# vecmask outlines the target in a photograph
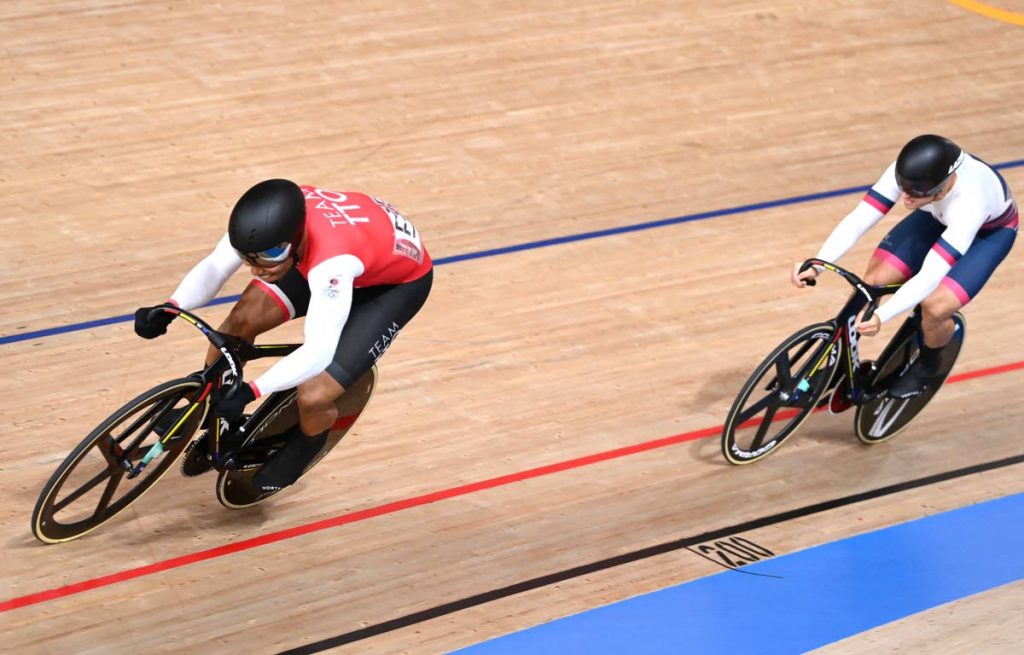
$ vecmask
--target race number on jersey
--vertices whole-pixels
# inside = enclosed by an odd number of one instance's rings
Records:
[[[394,230],[394,254],[404,256],[420,264],[423,262],[423,249],[419,233],[411,222],[395,208],[387,202],[377,198],[371,197],[374,202],[383,209],[390,219]]]

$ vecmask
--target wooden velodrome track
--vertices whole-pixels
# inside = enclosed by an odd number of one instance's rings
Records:
[[[871,184],[908,138],[924,131],[945,134],[995,165],[1024,158],[1020,27],[938,0],[878,0],[572,3],[518,1],[403,3],[146,3],[134,0],[45,3],[10,0],[0,5],[4,288],[0,470],[5,498],[0,514],[0,627],[7,652],[277,652],[307,644],[352,653],[436,653],[722,570],[683,548],[512,592],[512,585],[794,509],[1020,454],[1024,256],[1019,245],[966,313],[969,335],[953,381],[910,429],[892,442],[868,449],[852,436],[852,416],[815,415],[780,453],[752,467],[730,467],[721,457],[715,430],[752,367],[782,338],[806,323],[830,317],[847,291],[835,280],[801,293],[785,281],[790,262],[813,255],[831,228],[861,197],[854,191],[547,246],[540,241]],[[177,324],[159,341],[143,342],[125,321],[43,335],[37,332],[120,316],[162,300],[223,233],[229,209],[242,190],[267,176],[366,192],[389,199],[415,221],[439,265],[431,300],[381,362],[381,386],[355,433],[291,491],[248,511],[227,511],[215,501],[212,476],[185,480],[173,472],[123,515],[79,541],[44,547],[29,534],[29,518],[39,490],[60,461],[99,419],[147,387],[195,368],[205,345],[195,331]],[[782,553],[1023,490],[1019,463],[741,532],[744,537]],[[938,644],[1009,650],[1024,637],[1020,582],[831,645],[828,652],[937,648]],[[842,263],[860,270],[886,228],[878,226]],[[1024,167],[1002,170],[1011,187],[1024,194]],[[545,245],[472,258],[458,256],[520,244]],[[198,311],[213,323],[227,314],[223,303]],[[237,294],[248,280],[239,272],[220,295]],[[296,324],[279,330],[270,340],[300,339]],[[291,529],[335,519],[322,530],[280,534]],[[1001,0],[1001,8],[1024,14],[1021,0]],[[643,444],[599,461],[577,459]]]

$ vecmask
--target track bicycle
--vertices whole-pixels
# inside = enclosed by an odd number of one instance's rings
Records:
[[[953,337],[943,350],[937,382],[918,395],[904,399],[887,397],[888,387],[916,360],[920,346],[920,307],[916,308],[902,324],[875,361],[860,359],[856,326],[858,313],[866,307],[865,320],[870,319],[880,298],[893,293],[903,285],[868,285],[853,273],[821,259],[809,259],[800,266],[800,273],[814,265],[837,274],[856,290],[834,319],[806,326],[788,337],[759,364],[742,388],[732,405],[724,424],[721,441],[722,453],[728,462],[738,465],[756,462],[776,451],[800,426],[814,410],[828,405],[831,412],[836,414],[855,405],[854,427],[858,439],[865,444],[877,444],[892,438],[907,426],[933,398],[955,363],[961,349],[965,333],[965,320],[958,311],[953,317],[955,328]]]
[[[42,542],[52,544],[76,539],[99,527],[133,504],[169,470],[183,453],[181,471],[188,478],[212,469],[218,471],[216,493],[219,503],[235,510],[262,502],[280,491],[263,492],[252,485],[252,478],[262,465],[287,442],[283,434],[299,422],[295,388],[269,394],[258,408],[235,425],[215,415],[210,395],[216,385],[227,385],[226,395],[236,393],[242,382],[242,362],[268,357],[284,357],[298,348],[300,344],[255,345],[243,339],[218,332],[194,314],[167,304],[153,309],[175,314],[203,333],[221,355],[202,371],[158,385],[122,406],[101,423],[71,451],[43,487],[32,515],[32,534]],[[372,396],[377,380],[376,366],[372,368],[335,401],[340,417],[330,429],[323,448],[303,471],[303,476],[349,432]],[[207,430],[207,439],[192,439],[201,426]]]

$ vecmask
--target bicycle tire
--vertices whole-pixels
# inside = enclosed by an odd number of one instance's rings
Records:
[[[126,479],[126,470],[113,462],[110,452],[105,453],[100,446],[120,426],[142,412],[142,417],[136,418],[135,429],[111,441],[118,446],[141,427],[142,432],[134,436],[126,452],[133,452],[140,458],[157,439],[152,429],[159,403],[172,400],[167,409],[179,406],[189,395],[201,390],[202,384],[197,378],[179,378],[154,387],[125,404],[105,419],[70,452],[43,487],[32,514],[32,532],[37,539],[48,544],[60,543],[79,538],[104,524],[135,502],[162,477],[185,448],[204,419],[209,407],[209,399],[201,403],[199,411],[188,417],[180,429],[180,434],[171,440],[165,450],[134,479]],[[100,470],[82,487],[60,499],[59,495],[72,475],[95,449],[106,464],[106,471]],[[92,515],[69,523],[62,522],[56,515],[84,497],[105,481],[106,486]],[[133,483],[132,488],[114,501],[115,492],[125,482]],[[153,412],[149,419],[142,420],[146,412]]]
[[[819,400],[831,383],[839,364],[839,344],[830,345],[837,328],[832,321],[810,325],[796,332],[781,343],[757,366],[736,397],[723,426],[721,445],[723,455],[728,462],[735,465],[744,465],[759,461],[776,451],[799,427],[813,411]],[[776,415],[777,410],[784,406],[785,401],[780,398],[781,403],[772,403],[770,399],[775,392],[765,387],[767,395],[753,405],[767,401],[764,418],[753,423],[760,410],[750,415],[751,407],[744,408],[746,402],[783,354],[787,354],[810,339],[821,341],[821,346],[801,351],[801,358],[794,362],[801,368],[829,353],[825,348],[833,348],[824,368],[814,374],[814,385],[803,395],[800,407],[790,407],[781,417]],[[756,434],[749,449],[737,443],[737,430],[757,426],[759,435],[762,427],[784,419],[790,419],[777,434],[768,439],[766,433],[759,438]],[[802,358],[809,351],[811,356]]]

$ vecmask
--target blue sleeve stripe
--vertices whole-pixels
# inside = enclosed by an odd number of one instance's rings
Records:
[[[955,260],[958,260],[963,257],[963,254],[951,245],[944,238],[940,237],[936,243],[936,244],[942,248],[947,252],[954,257]]]
[[[876,204],[884,207],[886,211],[892,208],[896,201],[888,198],[871,188],[867,192],[866,196],[874,200]]]

